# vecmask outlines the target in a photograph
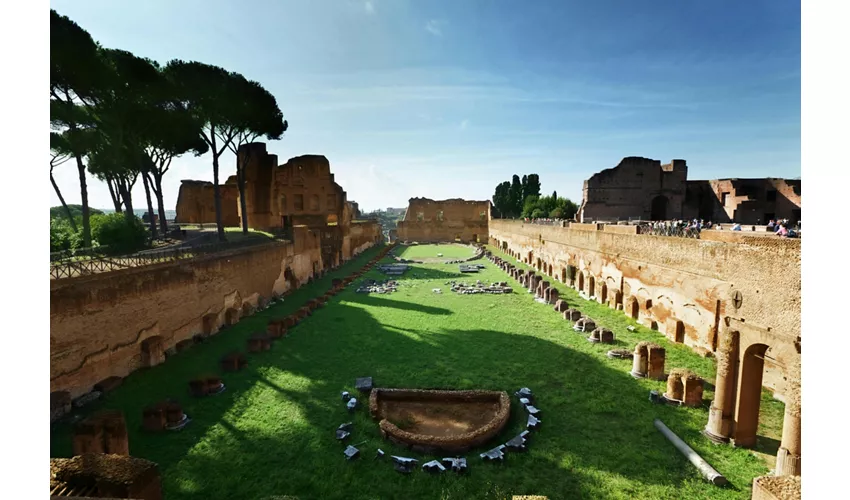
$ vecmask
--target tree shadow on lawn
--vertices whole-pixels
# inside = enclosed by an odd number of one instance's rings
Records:
[[[376,307],[387,307],[436,315],[450,315],[454,313],[447,309],[419,304],[419,303],[394,300],[380,295],[360,293],[355,293],[341,297],[347,302]],[[343,318],[347,315],[338,315]]]
[[[511,494],[543,494],[555,498],[616,496],[615,488],[632,498],[671,496],[684,485],[704,494],[710,488],[652,425],[652,418],[659,417],[680,434],[687,412],[650,404],[641,384],[622,372],[603,365],[593,357],[535,337],[485,330],[449,330],[425,343],[383,327],[366,311],[351,307],[352,327],[343,332],[328,328],[321,312],[293,330],[293,335],[275,345],[275,350],[256,356],[255,385],[250,388],[251,401],[229,411],[226,425],[233,428],[205,446],[211,452],[184,458],[173,470],[174,487],[182,483],[200,485],[193,491],[181,491],[188,499],[246,495],[245,483],[211,482],[209,477],[226,478],[249,472],[269,478],[285,471],[285,479],[251,482],[250,497],[286,493],[308,498],[434,498],[444,494],[451,498],[482,498],[490,486]],[[421,455],[382,440],[376,423],[368,416],[368,395],[353,392],[354,378],[373,375],[377,387],[433,387],[514,391],[523,386],[533,387],[542,413],[542,429],[533,433],[528,454],[510,454],[503,465],[484,464],[476,455],[522,432],[527,415],[512,396],[512,417],[509,426],[487,446],[466,453],[471,469],[470,478],[431,477],[418,470],[408,478],[395,472],[388,461],[373,461],[376,449],[425,461],[442,456]],[[361,443],[361,460],[349,463],[342,456],[343,445],[335,441],[334,430],[347,420],[355,422],[350,444]],[[340,391],[349,390],[363,405],[352,415],[347,412]],[[266,428],[258,424],[260,402],[265,402]],[[234,452],[238,453],[238,471],[232,467]]]
[[[166,498],[258,498],[289,493],[304,498],[501,498],[514,494],[542,494],[554,498],[668,498],[704,496],[710,491],[722,497],[740,496],[735,489],[718,489],[706,484],[694,470],[654,428],[651,419],[659,417],[717,468],[705,446],[693,445],[705,420],[705,413],[649,404],[646,385],[595,357],[537,337],[489,330],[446,330],[437,335],[422,332],[427,342],[382,324],[366,309],[339,303],[340,296],[295,328],[267,352],[249,355],[249,366],[241,372],[224,375],[227,392],[201,400],[179,397],[193,422],[181,432],[151,435],[140,432],[141,408],[160,397],[186,394],[188,380],[206,368],[217,373],[217,358],[235,347],[242,349],[249,333],[299,306],[295,294],[283,304],[237,323],[227,334],[215,338],[146,373],[133,374],[101,406],[124,410],[128,425],[131,454],[159,463]],[[375,450],[417,458],[421,463],[441,456],[424,456],[385,442],[368,413],[368,396],[354,393],[354,378],[372,375],[378,387],[435,387],[515,391],[524,385],[533,389],[542,412],[542,429],[533,432],[527,454],[509,454],[503,465],[485,464],[475,455],[523,431],[526,414],[512,395],[512,417],[504,432],[485,447],[468,453],[470,477],[447,474],[435,478],[416,470],[410,477],[397,474],[388,461],[373,461]],[[366,441],[359,460],[349,463],[342,456],[343,445],[334,439],[334,429],[347,420],[355,423],[350,445]],[[347,412],[339,393],[349,390],[363,405],[352,415]],[[747,488],[750,478],[729,477],[736,485]],[[717,447],[715,456],[729,456],[731,448]],[[329,284],[334,272],[313,285]],[[348,318],[343,329],[335,319],[341,316]]]

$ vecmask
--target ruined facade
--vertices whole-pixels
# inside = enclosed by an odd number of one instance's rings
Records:
[[[141,367],[153,366],[164,361],[166,351],[183,342],[191,342],[196,335],[208,336],[250,314],[274,296],[284,294],[306,282],[326,267],[323,263],[321,233],[299,225],[294,228],[293,242],[281,241],[199,257],[190,261],[176,261],[74,278],[51,280],[50,304],[51,390],[54,394],[64,392],[73,398],[90,391],[95,384],[110,377],[123,377]],[[372,221],[351,225],[350,257],[374,245],[381,238],[380,227]]]
[[[637,157],[626,157],[615,167],[601,171],[584,182],[582,203],[577,216],[581,222],[639,219],[645,220],[700,219],[721,223],[737,222],[748,225],[765,224],[771,219],[787,219],[793,223],[801,219],[801,180],[766,178],[752,179],[688,180],[686,160],[674,160],[663,166],[660,161]]]
[[[715,396],[705,434],[720,441],[730,440],[741,446],[755,445],[762,386],[767,387],[786,403],[785,426],[777,464],[785,474],[799,474],[800,317],[801,303],[800,240],[770,239],[727,232],[713,232],[705,239],[691,239],[636,234],[635,227],[575,223],[566,228],[527,224],[516,221],[494,220],[490,224],[490,242],[541,273],[577,289],[591,299],[619,310],[645,325],[664,334],[670,341],[685,344],[704,354],[712,353],[718,360]],[[784,262],[783,273],[777,273],[762,263],[777,260]]]
[[[490,219],[491,201],[468,201],[460,199],[434,200],[423,198],[411,198],[403,220],[398,222],[397,231],[398,239],[403,241],[430,242],[452,241],[473,242],[486,242],[488,237],[488,226]]]
[[[304,226],[321,233],[323,261],[329,265],[339,264],[353,247],[350,240],[353,221],[359,214],[357,203],[347,201],[346,192],[335,181],[326,157],[319,155],[305,155],[289,159],[285,164],[278,165],[277,155],[269,154],[264,143],[257,142],[242,146],[238,151],[237,162],[245,167],[245,208],[249,228],[263,230],[288,230],[296,226]],[[212,183],[183,180],[178,198],[176,222],[181,223],[216,223]],[[222,187],[222,208],[225,226],[241,226],[242,205],[235,176],[231,176]]]

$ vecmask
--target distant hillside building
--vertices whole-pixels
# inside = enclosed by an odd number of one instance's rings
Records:
[[[765,224],[772,219],[787,219],[793,224],[801,218],[801,179],[779,179],[775,178],[743,179],[687,180],[687,165],[685,160],[673,160],[667,164],[643,157],[626,157],[615,167],[601,171],[583,183],[583,199],[577,218],[583,222],[599,221],[692,219],[696,218],[720,223]]]

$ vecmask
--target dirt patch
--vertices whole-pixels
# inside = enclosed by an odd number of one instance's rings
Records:
[[[500,406],[498,401],[486,402],[436,401],[428,402],[387,400],[379,402],[379,415],[403,430],[416,434],[436,436],[455,436],[471,432],[489,423],[497,414]]]
[[[505,391],[466,391],[399,389],[373,389],[370,398],[370,415],[380,422],[381,434],[390,441],[424,453],[440,451],[463,452],[487,442],[503,429],[510,415],[510,398]]]

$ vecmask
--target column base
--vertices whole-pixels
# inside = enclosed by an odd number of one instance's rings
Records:
[[[797,476],[801,475],[801,456],[792,454],[788,449],[781,447],[778,451],[776,459],[776,468],[775,475],[780,476],[786,475]]]
[[[730,442],[730,438],[722,436],[715,434],[707,427],[703,429],[702,434],[710,440],[716,443],[721,444],[725,444]]]

